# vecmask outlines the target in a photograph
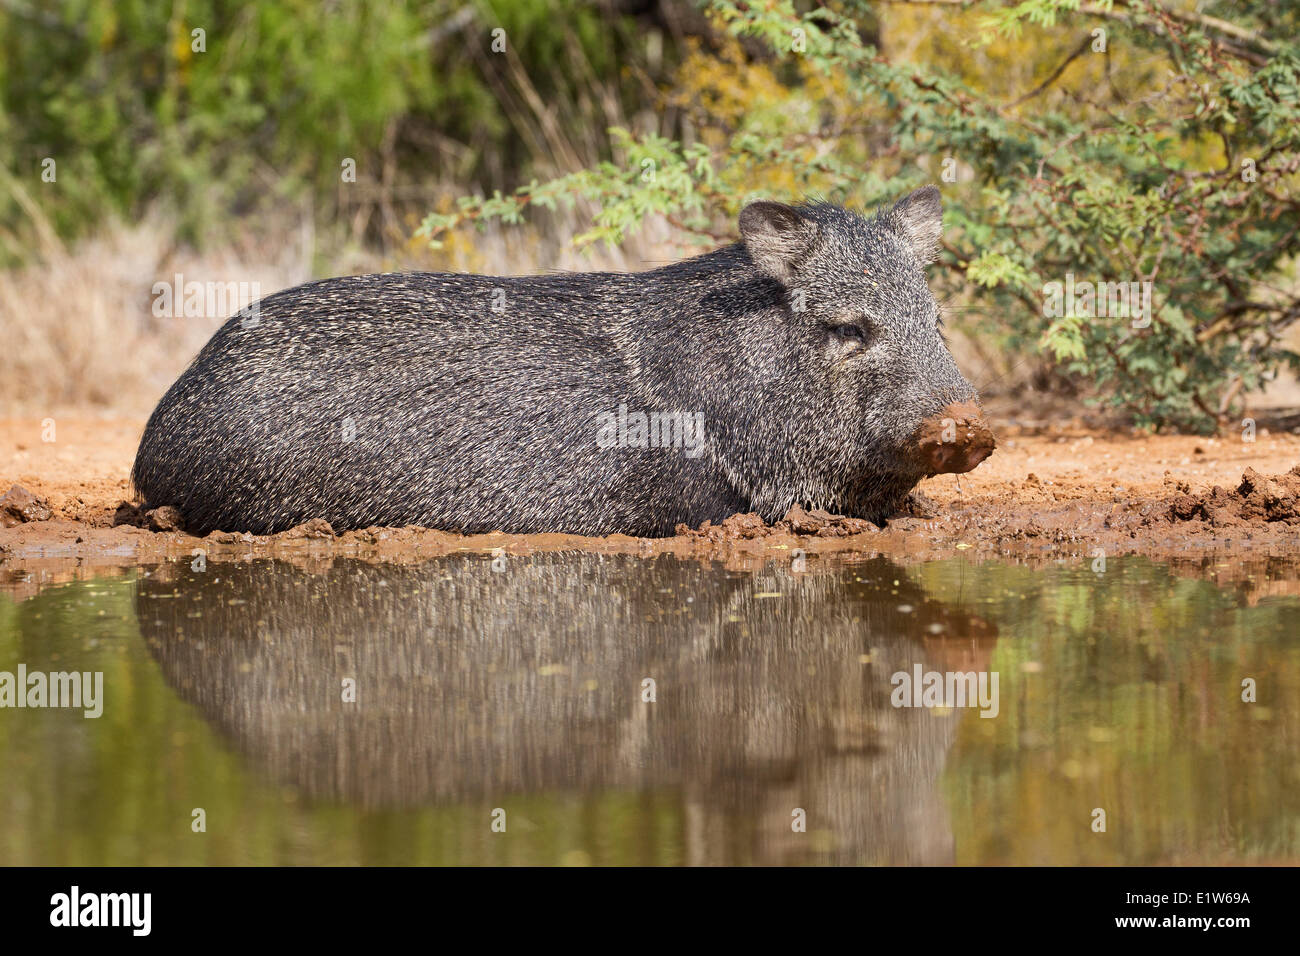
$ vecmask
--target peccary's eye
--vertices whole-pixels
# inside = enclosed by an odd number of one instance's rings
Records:
[[[847,323],[834,326],[831,329],[831,334],[842,341],[863,343],[867,340],[867,336],[863,328],[855,324]]]

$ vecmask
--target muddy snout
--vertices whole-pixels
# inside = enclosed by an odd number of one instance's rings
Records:
[[[971,402],[950,404],[935,415],[923,420],[913,438],[911,453],[927,475],[950,473],[962,473],[970,471],[991,454],[997,444],[979,407]]]

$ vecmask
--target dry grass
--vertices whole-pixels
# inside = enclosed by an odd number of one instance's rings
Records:
[[[18,270],[0,274],[0,340],[5,341],[6,373],[0,381],[0,402],[19,413],[71,406],[97,406],[134,411],[151,406],[226,316],[179,318],[154,315],[154,283],[171,282],[176,273],[200,282],[256,281],[265,293],[309,279],[310,236],[302,233],[199,254],[176,245],[170,224],[156,215],[134,225],[109,224],[94,237],[70,247],[46,239],[38,260]]]
[[[566,239],[583,226],[577,218],[554,220],[541,227],[498,228],[464,238],[437,253],[413,241],[395,255],[384,256],[314,232],[309,211],[296,222],[249,221],[231,232],[242,237],[235,243],[199,252],[178,243],[174,226],[165,215],[155,214],[136,224],[109,223],[90,239],[66,247],[48,230],[36,230],[41,237],[37,260],[21,269],[0,273],[0,340],[5,359],[0,385],[0,403],[9,413],[41,415],[65,408],[100,409],[145,414],[235,307],[215,315],[176,317],[154,315],[154,283],[174,284],[174,275],[203,283],[254,283],[261,296],[322,276],[383,271],[426,270],[518,274],[565,270],[640,270],[677,257],[682,252],[668,244],[669,230],[658,224],[621,249],[574,250]]]

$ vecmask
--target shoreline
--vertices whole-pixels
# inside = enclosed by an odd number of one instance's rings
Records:
[[[1139,436],[1070,424],[1031,429],[995,422],[1000,448],[973,472],[927,479],[917,487],[927,501],[920,515],[892,519],[886,528],[857,533],[854,525],[824,515],[767,527],[752,516],[739,516],[674,537],[647,539],[618,535],[597,538],[560,534],[460,534],[421,528],[371,528],[337,534],[315,522],[267,538],[220,531],[201,539],[175,530],[153,531],[114,522],[121,504],[133,501],[127,477],[144,417],[71,415],[53,419],[57,441],[41,441],[52,419],[0,418],[0,496],[17,484],[47,505],[49,518],[0,527],[0,569],[10,578],[26,569],[129,567],[187,557],[198,549],[213,561],[276,558],[313,561],[337,557],[404,562],[460,553],[523,555],[568,550],[721,561],[738,569],[784,559],[799,549],[813,561],[880,554],[907,564],[961,554],[973,560],[1000,558],[1034,563],[1136,554],[1186,565],[1226,558],[1291,558],[1300,551],[1300,463],[1300,435],[1262,430],[1254,442],[1198,436]]]

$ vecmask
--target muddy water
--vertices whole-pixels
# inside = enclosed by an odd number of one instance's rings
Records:
[[[0,863],[152,864],[373,863],[545,863],[650,864],[778,863],[1139,864],[1174,862],[1300,862],[1300,565],[1275,561],[1223,586],[1137,558],[1033,567],[952,559],[904,567],[883,558],[810,556],[802,571],[787,558],[751,572],[679,557],[556,553],[527,556],[454,555],[402,566],[353,560],[213,562],[196,571],[187,559],[0,597],[0,672],[102,671],[104,712],[97,720],[68,709],[0,709]],[[997,675],[997,693],[980,706],[893,707],[897,675]],[[1255,702],[1242,701],[1244,680],[1254,680]]]

